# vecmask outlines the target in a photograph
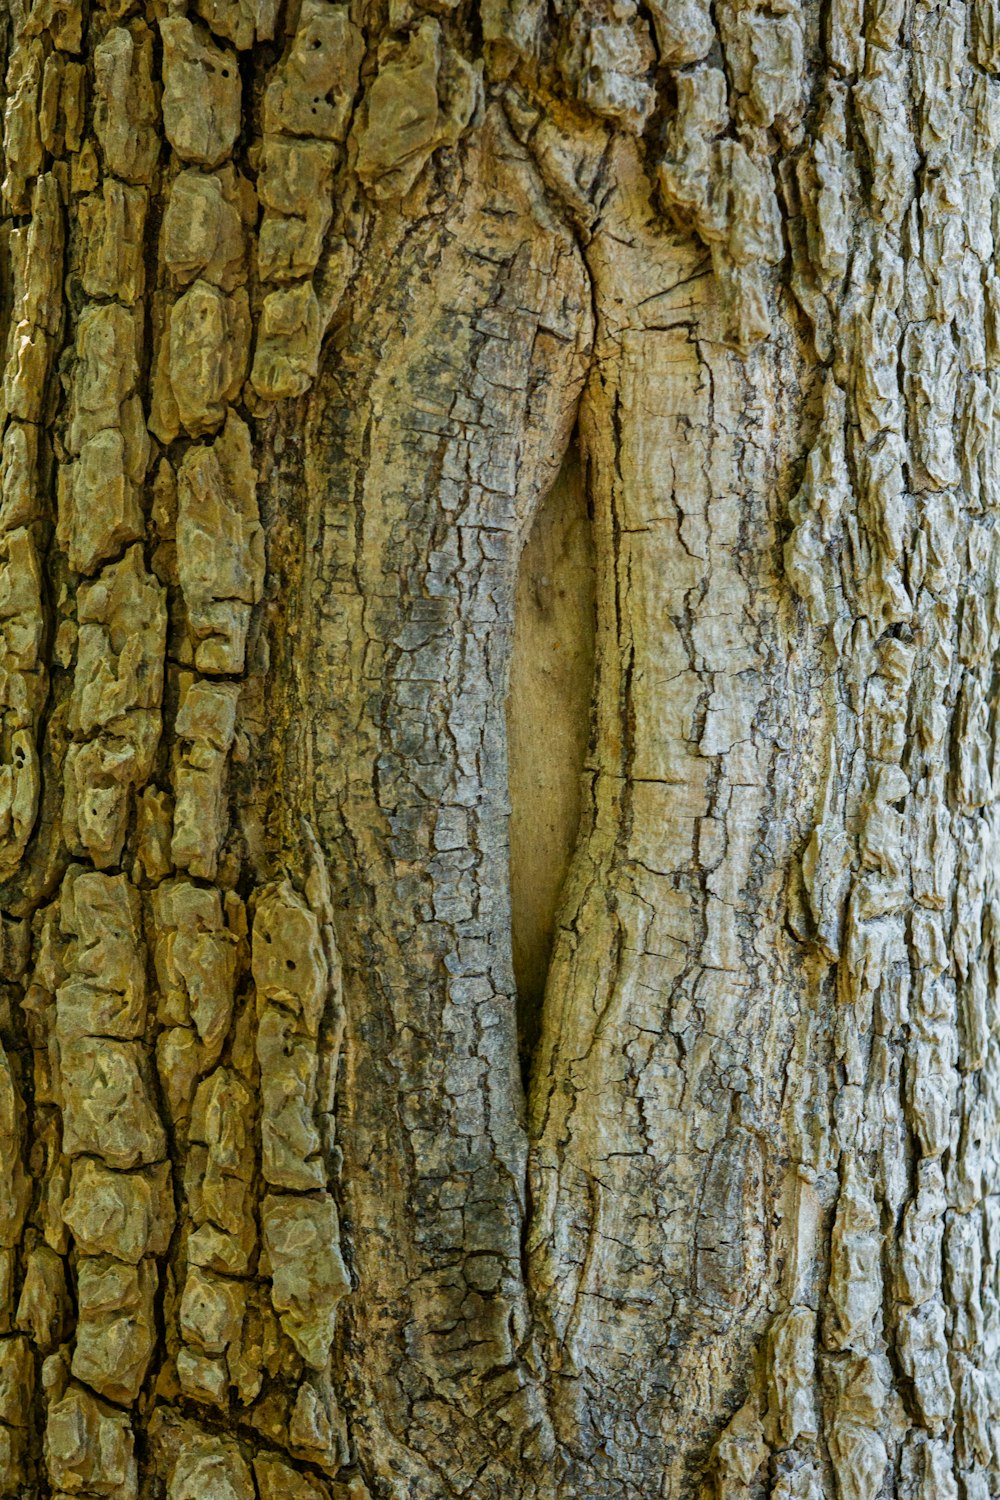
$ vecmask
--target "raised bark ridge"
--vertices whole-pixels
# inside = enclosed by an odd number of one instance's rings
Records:
[[[8,276],[0,490],[0,1494],[99,1497],[571,1497],[719,1494],[720,1500],[986,1496],[996,1489],[997,1157],[993,706],[997,277],[993,274],[998,26],[990,5],[616,5],[481,4],[482,61],[463,12],[394,4],[388,17],[320,0],[282,14],[267,0],[209,0],[172,10],[43,0],[5,12],[3,260]],[[598,542],[596,724],[580,841],[564,902],[524,1123],[509,943],[504,708],[519,551],[578,419]]]
[[[5,385],[2,526],[5,943],[0,1338],[0,1493],[136,1497],[157,1482],[172,1496],[321,1496],[352,1456],[329,1372],[337,1304],[349,1288],[331,1193],[332,1115],[342,1020],[338,960],[321,860],[300,886],[250,875],[226,791],[233,753],[247,760],[246,687],[261,670],[254,614],[265,583],[264,540],[245,388],[256,316],[255,388],[268,396],[296,394],[314,375],[321,333],[311,281],[329,218],[322,201],[350,113],[363,43],[343,10],[322,4],[305,11],[269,89],[260,180],[266,208],[259,259],[250,261],[259,201],[237,143],[246,119],[239,50],[273,34],[275,15],[222,4],[189,19],[43,5],[12,17],[5,100],[5,233],[14,272]],[[339,108],[298,139],[304,86],[338,90]],[[354,39],[353,83],[337,39]],[[337,1494],[366,1493],[348,1469]],[[232,1410],[241,1412],[242,1445],[227,1434]],[[289,289],[264,295],[250,273]],[[296,233],[298,209],[319,220]],[[305,335],[289,309],[307,310]]]

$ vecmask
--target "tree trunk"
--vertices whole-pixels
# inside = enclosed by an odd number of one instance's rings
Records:
[[[0,494],[0,1497],[64,1500],[986,1500],[1000,1492],[1000,901],[995,656],[1000,640],[1000,282],[993,270],[1000,136],[1000,17],[991,1],[648,0],[330,3],[13,0],[5,11],[0,330],[6,349]]]

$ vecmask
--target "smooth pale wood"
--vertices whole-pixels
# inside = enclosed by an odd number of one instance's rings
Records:
[[[592,531],[577,446],[571,445],[555,482],[536,515],[519,561],[506,718],[510,805],[511,937],[522,1053],[529,1056],[535,1045],[558,908],[579,829],[582,773],[591,731],[590,717],[594,680],[594,565]]]

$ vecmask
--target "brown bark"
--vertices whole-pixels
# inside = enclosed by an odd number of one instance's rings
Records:
[[[0,527],[0,1496],[130,1500],[416,1500],[704,1500],[984,1500],[997,1489],[997,1022],[994,934],[996,556],[996,36],[991,6],[761,3],[394,5],[197,0],[193,7],[39,0],[3,13],[2,327],[5,342]]]

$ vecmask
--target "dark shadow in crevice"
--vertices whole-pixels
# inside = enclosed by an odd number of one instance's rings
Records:
[[[526,1077],[539,1033],[542,1004],[559,900],[578,835],[582,771],[590,737],[594,673],[595,581],[593,533],[575,434],[555,483],[537,513],[522,554],[517,585],[507,718],[510,803],[510,870],[513,964],[518,997],[518,1032],[522,1071]]]

